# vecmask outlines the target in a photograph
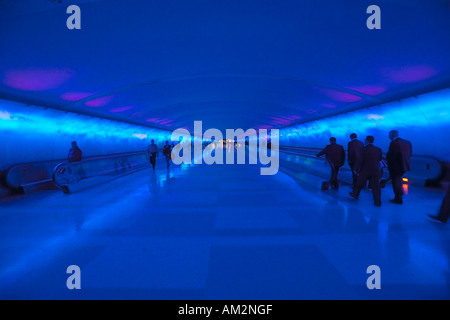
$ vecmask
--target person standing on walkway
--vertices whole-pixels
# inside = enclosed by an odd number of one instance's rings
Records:
[[[396,198],[390,200],[391,203],[399,204],[403,204],[403,176],[405,172],[410,170],[410,158],[412,154],[412,146],[410,142],[406,140],[400,138],[397,130],[393,130],[389,132],[389,137],[391,141],[388,152],[386,155],[387,164],[389,173],[392,180],[393,191]]]
[[[348,144],[348,163],[351,169],[352,173],[352,188],[354,189],[357,182],[357,178],[361,168],[363,154],[364,148],[364,143],[357,139],[357,135],[353,132],[350,136],[351,141]]]
[[[78,146],[76,141],[72,141],[71,145],[72,147],[69,151],[68,158],[68,162],[77,162],[82,160],[82,152],[80,148]]]
[[[165,156],[167,165],[167,169],[169,169],[171,157],[171,153],[172,149],[171,146],[168,141],[165,141],[165,144],[162,151],[164,156]]]
[[[332,188],[337,190],[339,188],[338,175],[340,167],[344,166],[345,160],[345,152],[343,146],[336,143],[336,138],[334,137],[329,138],[330,144],[328,145],[321,151],[315,156],[319,157],[325,155],[331,167],[331,172],[330,185]]]
[[[366,145],[363,150],[361,167],[353,193],[349,193],[355,200],[359,198],[360,191],[365,185],[367,180],[369,180],[371,187],[374,201],[374,205],[378,207],[381,206],[381,186],[380,188],[381,170],[380,162],[382,159],[382,150],[379,148],[373,145],[374,140],[374,136],[367,136],[365,141]]]
[[[155,144],[153,139],[152,138],[151,143],[148,147],[148,151],[147,151],[151,165],[152,165],[153,170],[155,170],[156,160],[157,155],[158,151],[158,148],[156,144]]]

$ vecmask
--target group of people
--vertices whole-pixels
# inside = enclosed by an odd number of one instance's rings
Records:
[[[353,133],[349,136],[351,140],[348,144],[348,152],[347,159],[352,172],[352,192],[349,193],[354,200],[358,199],[361,191],[369,179],[370,187],[372,190],[374,205],[381,206],[381,189],[380,182],[382,175],[382,171],[380,163],[382,159],[382,150],[374,145],[374,137],[369,135],[365,140],[365,144],[357,138],[357,134]],[[393,130],[389,132],[389,137],[391,141],[386,157],[389,173],[393,188],[394,198],[389,201],[395,204],[403,204],[403,175],[410,170],[410,158],[412,154],[412,144],[407,140],[400,138],[397,130]],[[317,157],[325,155],[331,167],[331,177],[329,183],[333,189],[338,189],[339,185],[338,178],[339,170],[345,163],[346,154],[343,146],[336,143],[336,138],[330,137],[330,144],[317,154]],[[432,219],[436,221],[446,223],[450,216],[450,186],[447,191],[439,212],[437,215],[427,215]],[[78,146],[76,141],[73,141],[68,156],[68,162],[76,162],[82,160],[82,151]],[[153,170],[155,170],[156,160],[159,150],[153,139],[152,139],[147,151]],[[166,140],[162,152],[165,157],[168,169],[170,165],[171,154],[174,144],[170,145]]]
[[[159,153],[159,149],[152,138],[151,143],[148,147],[147,153],[149,157],[149,160],[152,166],[153,170],[155,170],[156,160],[157,157]],[[163,148],[162,152],[166,160],[167,167],[169,170],[171,157],[171,152],[174,145],[170,145],[168,141],[165,141],[165,144]]]
[[[82,151],[78,146],[76,141],[72,141],[68,156],[68,162],[78,162],[82,160]],[[149,157],[150,162],[152,166],[153,170],[155,170],[156,158],[159,152],[158,148],[153,139],[152,138],[151,143],[148,147],[147,153]],[[165,141],[165,144],[163,148],[163,154],[166,158],[167,168],[170,166],[171,152],[174,144],[170,145],[168,141]]]
[[[351,140],[348,144],[348,163],[351,169],[353,178],[352,185],[353,191],[349,193],[354,200],[358,199],[361,191],[369,180],[373,195],[374,205],[381,206],[381,188],[380,183],[382,172],[380,163],[382,159],[382,150],[374,145],[375,140],[373,136],[367,136],[364,143],[358,139],[356,133],[350,135]],[[389,132],[389,137],[391,141],[386,157],[390,177],[392,184],[395,197],[389,201],[395,204],[403,204],[403,176],[405,172],[410,170],[410,158],[412,154],[412,146],[410,142],[404,139],[400,138],[397,130],[393,130]],[[343,146],[336,143],[336,138],[330,137],[330,144],[317,154],[317,157],[325,155],[331,166],[331,172],[330,187],[337,190],[339,186],[338,178],[339,170],[345,163],[345,152]]]

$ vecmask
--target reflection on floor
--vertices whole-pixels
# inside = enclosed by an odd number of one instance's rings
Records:
[[[311,176],[288,176],[282,169],[276,176],[261,176],[257,165],[193,165],[173,168],[169,171],[161,167],[155,172],[145,170],[100,186],[69,195],[58,192],[43,192],[0,203],[0,298],[5,299],[448,299],[450,295],[449,261],[450,253],[450,239],[449,226],[432,223],[426,219],[426,213],[437,213],[443,192],[410,187],[403,206],[388,203],[393,194],[390,185],[383,191],[381,208],[373,207],[370,191],[364,190],[358,202],[351,201],[348,195],[349,187],[343,187],[338,191],[321,192],[313,186]],[[66,286],[68,265],[78,265],[81,270],[81,290],[69,290]],[[378,265],[381,271],[381,289],[369,290],[366,285],[369,265]]]

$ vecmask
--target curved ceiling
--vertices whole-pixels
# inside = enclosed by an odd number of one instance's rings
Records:
[[[373,2],[362,0],[317,0],[313,1],[291,0],[177,0],[86,0],[82,1],[32,0],[0,0],[0,97],[32,104],[170,130],[183,127],[191,129],[195,120],[202,120],[205,128],[278,128],[412,96],[446,87],[450,85],[450,0],[394,0],[376,1],[381,10],[381,30],[368,30],[366,8]],[[81,9],[81,30],[70,30],[66,27],[67,7],[76,3]]]

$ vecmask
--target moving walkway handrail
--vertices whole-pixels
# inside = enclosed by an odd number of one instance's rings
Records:
[[[62,161],[62,158],[57,160],[48,160],[25,163],[21,163],[15,164],[9,167],[6,171],[6,183],[8,188],[13,189],[18,189],[22,188],[26,186],[39,184],[44,183],[48,183],[52,181],[52,177],[53,171],[54,166]]]
[[[411,163],[419,159],[428,161],[426,170],[430,170],[431,164],[433,164],[439,168],[439,172],[433,177],[428,176],[430,175],[422,176],[414,175],[414,170],[417,170],[416,166],[412,165],[411,172],[408,172],[407,174],[425,179],[425,186],[439,186],[441,181],[446,178],[447,172],[448,163],[440,160],[434,156],[413,154],[411,157]],[[317,160],[315,153],[316,153],[323,149],[313,148],[294,147],[286,146],[280,146],[278,151],[299,156],[309,158],[316,158]],[[382,168],[387,168],[386,154],[383,152]],[[311,154],[305,153],[303,152],[311,152]]]
[[[53,180],[56,186],[62,189],[66,192],[68,190],[68,186],[75,184],[83,180],[99,177],[109,177],[114,178],[121,175],[131,173],[149,166],[149,159],[146,151],[140,151],[136,152],[133,152],[91,157],[78,162],[73,162],[65,161],[55,166],[53,173]]]
[[[20,190],[24,191],[25,188],[30,187],[34,187],[42,185],[53,185],[53,178],[55,166],[57,166],[63,163],[67,163],[67,161],[63,159],[57,159],[55,160],[47,160],[13,164],[5,170],[5,183],[8,188],[12,190]],[[135,152],[119,153],[110,155],[86,157],[83,161],[87,161],[95,159],[102,159],[114,157],[127,156],[138,154],[145,154],[145,151]]]

